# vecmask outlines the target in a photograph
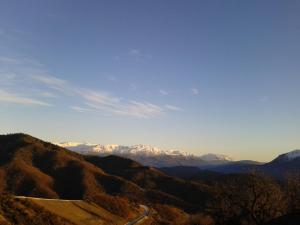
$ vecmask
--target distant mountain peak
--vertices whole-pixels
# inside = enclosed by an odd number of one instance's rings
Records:
[[[291,151],[287,153],[279,155],[279,156],[272,161],[273,162],[284,162],[291,161],[297,158],[300,158],[300,150],[295,150]]]
[[[300,150],[294,150],[289,152],[283,155],[285,155],[286,156],[288,160],[292,160],[296,158],[300,157]]]

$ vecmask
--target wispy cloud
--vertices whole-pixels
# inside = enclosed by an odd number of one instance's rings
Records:
[[[192,95],[199,95],[199,90],[196,88],[191,88],[190,91]]]
[[[166,91],[161,89],[160,91],[159,89],[159,93],[162,95],[166,95],[170,94]]]
[[[29,105],[47,106],[51,106],[52,105],[48,103],[37,99],[27,97],[19,96],[15,94],[5,91],[0,89],[0,102],[4,102],[16,104]]]
[[[148,118],[160,116],[164,114],[164,112],[163,108],[157,105],[146,102],[141,102],[131,101],[127,104],[125,104],[120,107],[119,108],[119,109],[114,110],[114,113],[121,115],[138,117],[139,118]]]
[[[0,101],[18,104],[48,106],[55,105],[51,103],[59,99],[62,101],[67,101],[66,106],[71,108],[72,110],[83,113],[93,113],[101,115],[105,114],[110,115],[131,117],[138,118],[149,118],[162,116],[169,110],[175,111],[179,109],[175,108],[162,106],[146,101],[138,101],[117,96],[110,92],[105,92],[100,90],[96,90],[76,85],[68,81],[49,74],[39,62],[29,58],[18,58],[0,57],[0,60],[4,66],[0,71]],[[76,106],[68,105],[69,99],[72,102],[76,101]],[[166,95],[166,91],[161,90],[160,93]],[[136,88],[133,84],[131,88]],[[137,54],[134,50],[132,53]]]
[[[40,92],[41,96],[49,98],[55,98],[59,97],[55,94],[51,92],[41,92],[41,94]]]
[[[78,106],[71,106],[70,108],[75,111],[78,112],[83,113],[87,112],[91,112],[91,110],[90,109]]]
[[[184,111],[182,109],[176,106],[171,105],[167,104],[166,106],[165,104],[165,108],[172,111]]]
[[[151,103],[145,102],[141,102],[130,100],[123,99],[115,96],[109,93],[98,91],[88,89],[75,86],[68,82],[48,75],[46,76],[39,76],[35,75],[30,77],[33,79],[47,85],[51,88],[59,90],[72,96],[76,96],[82,99],[87,108],[79,107],[71,108],[74,110],[80,112],[95,112],[105,111],[117,115],[127,116],[141,118],[148,118],[160,116],[164,114],[164,108]]]
[[[66,86],[67,81],[54,77],[55,76],[45,75],[30,75],[30,78],[34,80],[44,84],[54,89],[60,90],[64,90]]]

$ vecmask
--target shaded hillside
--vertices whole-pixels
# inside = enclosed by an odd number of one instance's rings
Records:
[[[169,176],[156,169],[151,167],[143,166],[136,162],[129,159],[125,159],[117,156],[108,156],[103,158],[95,156],[86,156],[87,161],[88,161],[99,167],[106,172],[112,174],[119,176],[125,179],[133,182],[143,188],[148,190],[152,190],[152,192],[157,192],[166,193],[182,200],[189,204],[193,207],[199,209],[205,206],[205,203],[209,197],[208,192],[209,187],[204,184],[192,182]]]
[[[118,177],[109,175],[99,168],[85,161],[82,156],[49,143],[40,140],[24,134],[15,134],[11,135],[0,135],[0,185],[1,189],[16,195],[20,195],[50,198],[77,199],[82,199],[87,198],[100,203],[106,203],[107,207],[117,210],[121,216],[130,216],[129,204],[126,198],[135,199],[145,199],[145,191],[133,183]],[[113,197],[117,195],[127,197],[123,200],[118,197]],[[123,204],[117,207],[119,201]]]
[[[207,170],[203,170],[197,167],[189,167],[180,166],[176,167],[168,167],[160,168],[159,170],[170,176],[178,177],[183,179],[196,180],[205,181],[214,180],[222,176],[222,173],[220,173],[212,171]]]
[[[225,165],[222,165],[214,166],[206,168],[208,170],[220,173],[230,174],[231,173],[248,173],[259,168],[263,163],[255,161],[247,160],[241,160],[243,161],[239,161],[231,162]]]
[[[292,153],[299,151],[300,150],[296,150],[289,153],[283,154],[279,156],[272,161],[261,166],[260,169],[264,172],[278,178],[282,178],[288,174],[300,174],[300,154],[296,157],[290,157],[290,154],[294,154]]]

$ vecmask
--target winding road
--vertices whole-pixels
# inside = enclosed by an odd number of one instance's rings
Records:
[[[147,219],[148,216],[150,212],[150,210],[147,206],[143,205],[140,205],[140,207],[144,209],[144,213],[140,216],[133,220],[125,224],[126,225],[134,225],[139,223],[146,219]]]

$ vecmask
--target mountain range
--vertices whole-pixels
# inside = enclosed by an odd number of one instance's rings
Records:
[[[232,196],[231,186],[236,187],[235,192],[241,192],[236,196],[252,193],[248,191],[243,192],[244,188],[249,188],[249,184],[255,184],[261,193],[278,190],[279,186],[272,180],[260,175],[247,174],[247,170],[243,170],[243,174],[226,174],[212,171],[217,168],[235,166],[239,170],[245,166],[251,165],[274,176],[283,175],[288,172],[300,172],[299,150],[281,155],[269,163],[259,164],[249,161],[229,161],[225,164],[206,167],[209,171],[202,168],[184,166],[157,168],[146,166],[134,160],[111,154],[100,157],[96,154],[81,154],[25,134],[11,134],[9,135],[0,135],[0,223],[2,218],[7,222],[2,224],[75,224],[67,222],[62,218],[55,216],[55,211],[49,212],[44,208],[10,197],[2,197],[4,192],[10,195],[29,196],[41,198],[54,199],[84,200],[84,202],[95,204],[124,221],[134,217],[138,211],[138,205],[143,204],[150,208],[152,212],[145,224],[180,225],[202,224],[201,220],[209,221],[210,215],[217,219],[218,211],[212,207],[218,205],[226,195],[219,194],[227,191]],[[30,223],[31,214],[37,217],[36,223]],[[159,156],[163,154],[156,149],[152,151]],[[137,156],[139,152],[147,151],[147,147],[140,151],[134,151]],[[42,223],[39,221],[47,221],[46,216],[49,223]],[[18,215],[18,223],[14,218]],[[267,194],[268,198],[273,195]],[[220,161],[225,161],[223,157]]]
[[[160,168],[161,171],[172,176],[176,175],[186,179],[192,179],[190,178],[199,179],[214,178],[221,174],[247,173],[252,172],[258,172],[269,175],[278,179],[282,179],[287,176],[300,173],[300,157],[299,150],[293,150],[293,151],[280,155],[273,160],[267,163],[263,163],[249,160],[236,161],[232,161],[224,164],[204,166],[192,167],[180,166],[170,167],[166,167]]]
[[[201,178],[205,170],[206,171],[229,174],[230,173],[245,173],[256,170],[269,174],[278,178],[282,177],[287,173],[294,173],[300,170],[300,150],[296,150],[280,155],[270,162],[265,163],[249,160],[234,161],[231,157],[225,155],[213,154],[211,153],[199,156],[176,150],[163,150],[159,148],[147,145],[143,145],[141,144],[132,146],[112,145],[106,145],[72,142],[55,143],[60,146],[81,154],[101,156],[115,155],[131,159],[141,163],[141,164],[158,168],[162,168],[161,170],[171,175],[178,174],[185,174],[190,178],[192,174],[196,176],[201,171]]]
[[[63,147],[75,152],[83,154],[96,155],[100,156],[115,155],[132,159],[141,163],[144,165],[156,167],[186,166],[204,166],[221,165],[226,164],[234,160],[228,156],[219,154],[213,154],[211,153],[199,156],[177,150],[163,150],[159,148],[148,145],[144,145],[142,144],[130,146],[116,145],[105,145],[84,143],[74,142],[63,142],[61,143],[54,143],[59,146]]]

